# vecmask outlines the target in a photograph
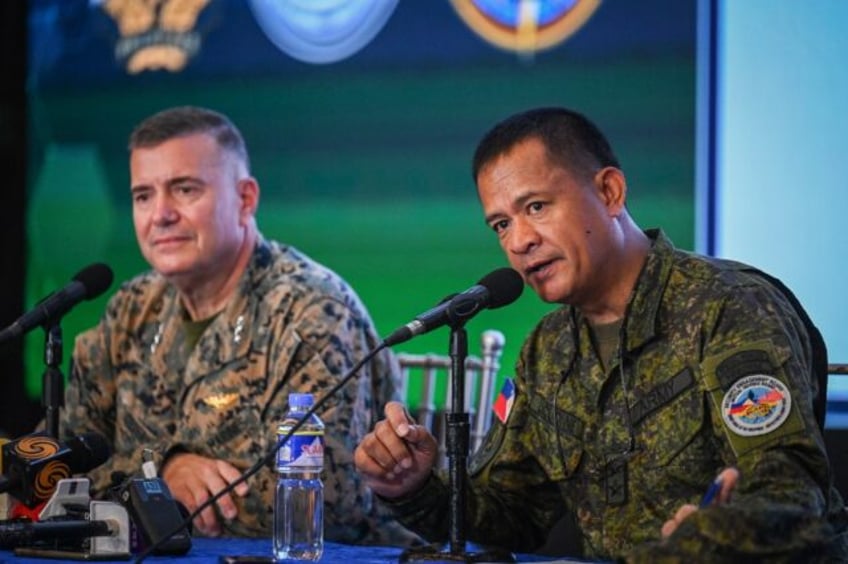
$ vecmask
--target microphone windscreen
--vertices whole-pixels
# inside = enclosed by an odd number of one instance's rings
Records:
[[[83,473],[88,472],[106,462],[111,455],[111,449],[105,437],[99,433],[93,432],[88,432],[70,438],[65,443],[71,451],[71,457],[69,461],[69,465],[73,473]]]
[[[74,276],[73,280],[80,282],[85,289],[85,294],[84,298],[88,300],[95,298],[107,290],[112,283],[113,279],[113,272],[110,267],[102,263],[95,263],[86,267]]]
[[[489,290],[489,308],[498,308],[509,304],[518,299],[522,292],[524,287],[524,283],[522,278],[518,272],[511,268],[505,267],[491,272],[482,278],[478,283]]]

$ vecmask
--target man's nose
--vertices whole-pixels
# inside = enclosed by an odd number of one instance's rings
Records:
[[[167,224],[175,222],[178,218],[178,214],[170,198],[166,196],[156,196],[154,204],[154,221],[158,224]]]
[[[519,254],[524,254],[529,252],[538,246],[540,239],[539,234],[531,222],[524,219],[519,218],[514,220],[507,244],[507,250],[512,253]]]

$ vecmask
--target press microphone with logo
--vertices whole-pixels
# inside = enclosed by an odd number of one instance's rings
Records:
[[[85,268],[76,274],[70,283],[60,290],[43,299],[11,325],[0,331],[0,343],[19,337],[31,330],[46,323],[56,321],[81,301],[96,298],[108,289],[113,280],[113,272],[108,266],[102,263],[95,263]]]
[[[111,450],[106,439],[98,433],[88,432],[71,438],[63,443],[45,433],[34,433],[2,445],[2,478],[0,478],[0,494],[8,493],[22,503],[31,508],[47,500],[53,495],[59,480],[90,471],[105,462],[111,456]]]
[[[388,347],[407,341],[413,337],[433,330],[446,325],[454,325],[463,323],[484,309],[494,309],[510,304],[519,298],[525,285],[519,273],[511,268],[505,267],[493,271],[485,276],[475,285],[461,293],[457,294],[418,316],[412,321],[390,334],[383,342]]]

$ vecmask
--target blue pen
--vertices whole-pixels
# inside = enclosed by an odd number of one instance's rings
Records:
[[[716,478],[710,485],[703,497],[700,504],[700,507],[703,508],[711,504],[716,495],[721,491],[722,480],[720,478]]]

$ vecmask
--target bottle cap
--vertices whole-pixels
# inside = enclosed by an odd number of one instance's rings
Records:
[[[313,398],[312,394],[308,393],[290,393],[289,396],[289,403],[290,407],[309,407],[313,405]]]

